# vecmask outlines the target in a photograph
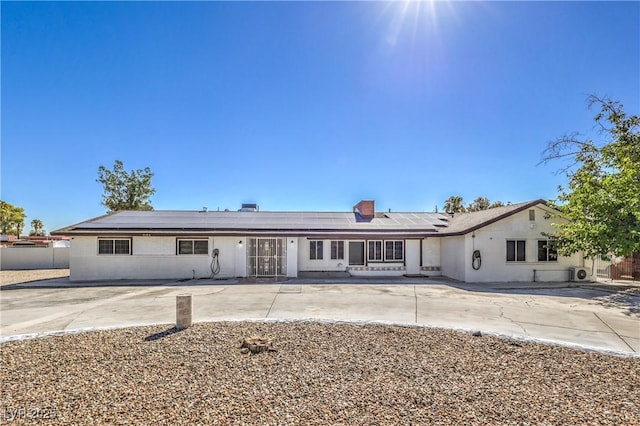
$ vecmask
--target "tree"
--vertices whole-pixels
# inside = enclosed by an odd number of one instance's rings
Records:
[[[597,143],[576,133],[564,136],[550,143],[543,153],[542,164],[554,160],[570,161],[562,170],[568,177],[567,189],[560,186],[558,198],[553,202],[567,222],[556,223],[556,231],[552,237],[560,254],[567,255],[582,251],[587,258],[611,254],[628,257],[635,251],[640,251],[640,119],[637,115],[627,116],[619,102],[592,96],[588,98],[588,107],[599,106],[600,110],[594,118],[604,141]]]
[[[104,165],[99,167],[97,181],[103,184],[104,188],[104,193],[102,197],[102,204],[107,208],[109,213],[125,210],[154,210],[150,203],[150,196],[154,194],[155,190],[151,185],[151,181],[153,174],[149,168],[134,170],[127,172],[124,168],[122,161],[116,160],[112,170],[107,169]]]
[[[15,235],[19,238],[22,230],[24,227],[24,220],[26,216],[23,208],[15,206],[0,199],[0,227],[1,233],[6,235],[9,234]]]
[[[474,212],[504,206],[504,202],[498,201],[491,203],[489,199],[485,197],[478,197],[471,203],[465,208],[464,205],[462,196],[450,196],[445,202],[444,207],[445,211],[449,213],[466,212]],[[437,212],[437,206],[436,209]]]
[[[489,209],[491,204],[490,203],[489,199],[485,197],[478,197],[467,207],[467,211],[472,212]]]
[[[31,224],[32,229],[30,233],[31,236],[44,236],[45,234],[44,226],[41,220],[37,219],[32,219]]]
[[[445,201],[444,208],[444,212],[450,213],[465,212],[465,209],[462,196],[451,196]]]

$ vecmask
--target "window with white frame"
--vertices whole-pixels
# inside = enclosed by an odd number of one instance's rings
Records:
[[[322,260],[323,258],[323,241],[321,240],[311,240],[310,243],[310,252],[309,256],[311,260]]]
[[[368,260],[374,262],[379,261],[383,261],[382,241],[378,240],[372,240],[368,242]]]
[[[331,259],[334,260],[344,260],[344,241],[331,241]]]
[[[538,262],[557,262],[558,258],[557,249],[556,251],[555,245],[553,241],[547,240],[538,240]]]
[[[177,239],[177,255],[208,255],[208,239]]]
[[[506,245],[506,262],[526,262],[526,240],[507,240]]]
[[[394,240],[392,241],[385,241],[385,261],[402,261],[404,258],[404,241],[400,240]]]
[[[131,239],[113,238],[99,238],[98,241],[98,255],[131,255]]]

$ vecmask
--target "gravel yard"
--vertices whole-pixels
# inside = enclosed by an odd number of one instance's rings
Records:
[[[43,269],[39,270],[0,270],[0,283],[2,286],[7,285],[57,278],[68,277],[70,273],[69,269]]]
[[[5,343],[1,345],[1,419],[11,424],[101,424],[108,423],[157,424],[530,424],[594,424],[629,425],[640,424],[640,358],[629,358],[565,348],[436,329],[393,326],[298,322],[291,323],[225,322],[199,324],[178,333],[164,325],[77,334]],[[272,338],[274,350],[253,355],[240,353],[241,339],[254,335]]]

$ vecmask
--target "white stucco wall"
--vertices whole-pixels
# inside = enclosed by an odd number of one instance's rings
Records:
[[[459,238],[464,238],[464,247],[458,256],[462,256],[463,262],[457,265],[455,272],[459,276],[463,275],[466,282],[482,282],[533,281],[535,272],[535,280],[541,282],[568,281],[568,271],[571,266],[582,266],[583,262],[579,254],[568,257],[559,257],[558,262],[538,262],[538,240],[547,240],[541,233],[552,233],[554,229],[552,225],[552,220],[544,217],[548,210],[537,206],[532,208],[535,212],[535,220],[530,222],[528,209]],[[506,262],[506,250],[507,240],[526,240],[526,262]],[[480,250],[482,261],[480,269],[475,271],[472,267],[472,255],[474,250]],[[459,272],[460,266],[462,266],[463,274]]]
[[[430,237],[424,239],[421,241],[422,247],[422,274],[432,276],[441,274],[441,238]]]
[[[70,249],[67,247],[2,247],[0,250],[0,268],[4,270],[48,269],[64,269],[69,268],[69,255]]]
[[[286,239],[287,261],[287,277],[294,278],[298,276],[298,249],[300,242],[300,238],[292,237]]]
[[[227,245],[230,250],[234,250],[234,263],[235,277],[246,277],[248,272],[247,269],[247,237],[240,238],[230,238],[231,244]],[[242,244],[239,244],[239,241],[242,241]]]
[[[209,255],[176,255],[176,237],[132,237],[132,255],[98,255],[98,237],[77,236],[72,239],[69,258],[71,273],[70,280],[160,279],[181,279],[206,278],[211,276],[211,253],[214,248],[219,248],[218,260],[220,265],[220,272],[214,277],[219,278],[228,278],[237,276],[238,267],[244,271],[246,260],[239,260],[238,255],[242,259],[246,259],[246,252],[239,248],[237,237],[209,237]]]
[[[441,238],[440,246],[441,250],[440,258],[441,266],[441,275],[461,281],[465,281],[464,255],[465,251],[465,238],[462,236],[457,236],[453,237],[447,237]]]

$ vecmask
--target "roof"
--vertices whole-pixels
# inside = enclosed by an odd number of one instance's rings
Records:
[[[443,213],[415,212],[400,212],[376,213],[374,218],[363,220],[361,216],[350,212],[286,212],[264,211],[188,211],[166,210],[140,211],[123,211],[95,218],[51,232],[55,235],[187,235],[191,234],[206,235],[231,235],[262,234],[325,236],[338,235],[355,237],[365,235],[390,235],[410,237],[461,235],[539,203],[546,203],[542,200],[527,202],[473,213],[460,213],[453,216]]]
[[[452,217],[449,225],[443,235],[463,235],[496,222],[514,214],[527,210],[536,205],[542,205],[546,206],[546,201],[541,199],[504,206],[473,212],[457,213]]]

